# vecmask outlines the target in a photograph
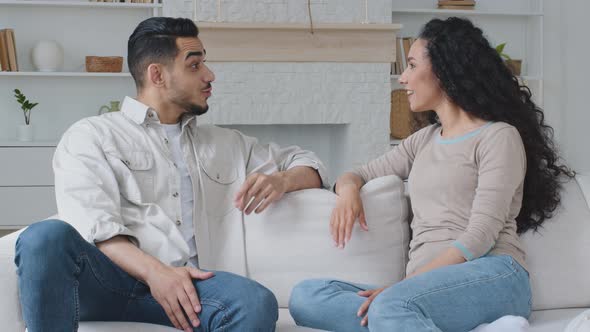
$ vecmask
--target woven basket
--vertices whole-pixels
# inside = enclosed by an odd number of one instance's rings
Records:
[[[123,63],[123,57],[117,56],[86,56],[86,60],[85,63],[87,72],[121,72]]]
[[[410,109],[407,94],[405,89],[396,89],[391,92],[391,100],[390,123],[390,134],[392,138],[401,139],[408,137],[411,133],[411,124]]]
[[[395,139],[403,139],[424,127],[430,125],[429,118],[430,112],[411,112],[406,89],[398,89],[391,92],[390,130],[391,137]]]

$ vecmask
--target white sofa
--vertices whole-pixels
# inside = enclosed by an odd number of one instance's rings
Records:
[[[405,196],[403,183],[397,177],[386,177],[372,181],[365,186],[362,193],[370,231],[365,233],[356,228],[352,240],[343,251],[335,248],[329,235],[328,221],[336,196],[327,190],[308,190],[285,195],[284,199],[261,215],[252,215],[245,218],[247,270],[249,276],[273,290],[281,308],[277,330],[281,332],[311,330],[295,326],[287,309],[289,293],[294,283],[307,278],[328,277],[375,284],[390,284],[403,278],[409,238],[408,217],[408,203]],[[532,283],[534,311],[530,319],[531,332],[550,332],[563,331],[574,318],[590,308],[590,209],[588,204],[590,197],[590,177],[579,175],[576,180],[564,184],[562,206],[554,218],[547,221],[538,233],[527,233],[522,237],[527,251]],[[17,281],[13,259],[17,232],[0,239],[0,331],[25,331],[17,296]],[[79,330],[84,332],[133,331],[162,332],[176,330],[166,327],[135,323],[101,322],[82,322]],[[590,331],[590,310],[587,319],[580,317],[569,327],[568,332]]]

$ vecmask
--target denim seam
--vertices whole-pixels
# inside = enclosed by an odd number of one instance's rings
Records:
[[[73,332],[74,332],[78,331],[79,325],[80,306],[79,303],[79,283],[76,279],[74,282],[74,295],[75,309],[75,313],[73,325],[74,329]]]
[[[136,298],[135,291],[138,285],[138,284],[142,283],[140,281],[136,281],[135,285],[133,286],[131,295],[130,296],[127,301],[127,303],[125,307],[125,310],[122,317],[125,319],[126,319],[128,314],[128,310],[130,305]]]
[[[92,272],[93,276],[94,276],[101,286],[110,291],[119,295],[127,297],[132,297],[132,294],[126,293],[116,289],[114,289],[107,284],[105,280],[101,277],[90,263],[90,261],[86,252],[84,252],[78,257],[84,259],[85,259],[87,264]]]
[[[229,320],[226,313],[227,311],[227,307],[221,302],[211,299],[200,299],[200,303],[202,304],[206,304],[217,307],[218,309],[222,311],[222,315],[223,317],[221,321],[221,326],[215,331],[219,331],[221,332],[226,331],[226,327],[229,323]]]
[[[476,283],[483,282],[505,277],[512,274],[516,274],[516,271],[512,270],[497,276],[475,280],[454,285],[441,288],[417,295],[407,300],[404,304],[404,309],[412,311],[409,307],[410,302],[414,302],[417,299],[426,295],[445,290],[458,287]],[[430,327],[426,325],[424,321],[420,320],[420,321],[426,328],[431,329]],[[419,309],[421,307],[416,304]]]
[[[450,286],[448,286],[429,291],[415,296],[407,300],[405,304],[407,310],[410,302],[414,301],[419,298],[433,293],[441,291],[468,285],[483,282],[494,280],[499,278],[503,278],[513,274],[517,274],[515,270],[511,270],[505,273],[492,277],[482,278],[461,283]]]

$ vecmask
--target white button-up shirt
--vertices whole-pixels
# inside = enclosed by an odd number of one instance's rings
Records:
[[[88,118],[79,121],[66,131],[57,147],[53,160],[56,196],[59,218],[73,225],[89,243],[101,242],[117,235],[127,235],[141,249],[166,264],[176,266],[185,265],[189,257],[189,249],[178,227],[183,222],[180,198],[180,176],[171,154],[165,132],[154,110],[130,97],[125,97],[121,111]],[[209,125],[196,126],[196,116],[183,116],[181,123],[181,150],[192,181],[194,196],[193,224],[200,266],[207,269],[225,270],[245,274],[243,214],[233,206],[233,197],[249,174],[256,172],[269,174],[299,166],[310,166],[318,171],[325,187],[329,185],[324,166],[314,154],[295,146],[281,148],[275,144],[261,145],[256,140],[237,131]]]

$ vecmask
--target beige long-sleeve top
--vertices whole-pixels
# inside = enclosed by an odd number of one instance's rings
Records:
[[[460,137],[449,139],[442,139],[440,125],[431,125],[410,136],[384,155],[354,171],[366,181],[379,177],[394,174],[403,179],[408,179],[409,192],[414,216],[411,222],[412,236],[407,273],[411,273],[430,261],[450,246],[460,249],[466,260],[476,259],[487,254],[498,255],[505,254],[511,256],[525,268],[525,254],[519,241],[515,219],[521,208],[526,167],[526,156],[521,138],[516,128],[503,122],[496,122],[487,124]]]

